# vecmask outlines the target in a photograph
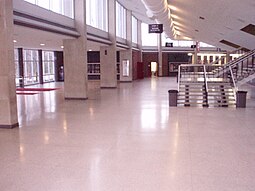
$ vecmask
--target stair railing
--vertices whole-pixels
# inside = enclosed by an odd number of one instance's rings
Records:
[[[204,73],[204,77],[205,91],[205,96],[206,102],[204,106],[208,107],[209,106],[208,101],[208,87],[207,76],[206,65],[203,66]]]
[[[221,68],[221,72],[225,71],[223,70],[228,70],[228,66],[232,66],[238,64],[238,63],[243,61],[246,60],[247,60],[251,57],[255,55],[255,50],[253,50],[249,52],[248,53],[241,56],[234,60],[232,60],[229,62],[223,65],[217,67]],[[219,70],[218,73],[220,73]]]
[[[236,93],[238,90],[238,88],[237,88],[235,80],[233,71],[231,66],[229,66],[229,68],[231,76],[231,81],[233,85],[234,95],[235,101],[236,99]]]
[[[252,52],[252,53],[247,56],[246,56],[242,59],[230,64],[231,65],[225,66],[224,66],[220,75],[225,76],[223,75],[228,75],[229,71],[230,73],[232,72],[234,78],[233,79],[235,82],[236,83],[249,76],[250,74],[255,72],[255,51]]]

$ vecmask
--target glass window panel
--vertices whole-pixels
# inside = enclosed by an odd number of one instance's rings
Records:
[[[138,43],[138,21],[133,15],[132,17],[132,42],[137,43]]]
[[[27,2],[34,4],[36,3],[36,0],[24,0]]]
[[[149,33],[148,30],[148,24],[142,23],[142,45],[145,46],[157,46],[157,34]]]
[[[121,5],[117,2],[116,3],[116,35],[119,37],[126,39],[126,23],[127,25],[126,20],[126,9]]]
[[[108,0],[86,0],[86,23],[89,25],[102,30],[107,31],[108,31],[108,13],[107,9],[108,5]]]
[[[50,10],[56,13],[64,15],[71,18],[74,18],[74,11],[73,0],[24,0],[27,2],[32,3],[43,8]]]
[[[49,0],[37,0],[38,3],[36,4],[39,6],[46,9],[50,9],[50,5]]]

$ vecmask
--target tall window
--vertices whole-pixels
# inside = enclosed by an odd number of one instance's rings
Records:
[[[43,80],[44,82],[48,82],[55,81],[55,71],[54,56],[54,52],[50,51],[44,51],[42,52],[43,64]]]
[[[116,1],[116,36],[126,39],[126,29],[127,31],[126,24],[127,26],[126,17],[126,9]]]
[[[71,18],[74,18],[74,9],[73,0],[25,0],[25,1],[36,5],[41,7],[52,11],[59,14],[64,15]]]
[[[89,25],[107,32],[108,30],[108,0],[86,0],[86,23]]]
[[[142,45],[145,46],[157,46],[157,34],[153,33],[149,33],[148,28],[148,24],[142,23]]]
[[[137,44],[138,42],[138,21],[133,15],[132,17],[132,42]]]
[[[39,62],[38,51],[36,50],[25,50],[23,51],[24,67],[24,84],[26,85],[39,83]]]
[[[21,76],[19,74],[19,62],[18,49],[14,49],[14,56],[15,70],[15,76],[16,86],[19,86],[19,80]]]

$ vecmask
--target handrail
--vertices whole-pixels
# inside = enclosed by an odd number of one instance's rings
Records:
[[[208,64],[211,65],[217,65],[217,66],[219,65],[215,63],[220,62],[218,61],[222,60],[222,57],[220,57],[214,61]],[[224,59],[226,56],[223,56]]]
[[[229,62],[225,64],[220,66],[218,65],[213,65],[211,66],[216,66],[221,67],[221,73],[223,73],[229,71],[229,66],[233,66],[237,65],[246,59],[250,58],[250,57],[255,55],[255,49],[253,50],[248,53],[243,55],[236,59]],[[219,71],[216,72],[220,73]]]
[[[178,76],[177,80],[178,84],[178,91],[179,93],[180,86],[181,72],[181,65],[179,65],[178,68]]]
[[[226,64],[220,66],[222,67],[231,65],[236,63],[237,62],[242,61],[242,60],[255,54],[255,50],[253,50],[247,53],[248,54],[243,54],[243,55],[233,60],[231,60],[231,61],[226,63]],[[216,66],[218,66],[217,64]]]
[[[208,92],[208,88],[207,77],[206,71],[206,67],[205,64],[203,68],[204,70],[204,77],[206,89],[206,92]]]
[[[235,101],[236,99],[236,93],[238,89],[236,85],[236,83],[234,77],[233,71],[231,66],[229,66],[229,69],[230,71],[233,84],[235,93],[234,92]]]
[[[205,95],[206,99],[206,106],[208,106],[208,86],[207,77],[206,70],[206,66],[205,65],[203,66],[204,72],[204,77],[205,89],[206,97]]]

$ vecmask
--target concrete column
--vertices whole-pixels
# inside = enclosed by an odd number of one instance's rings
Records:
[[[70,39],[64,40],[64,80],[64,93],[66,99],[87,99],[88,84],[87,69],[87,40],[86,17],[86,1],[82,0],[76,0],[75,3],[75,21],[76,27],[79,33],[80,33],[80,37],[76,39]]]
[[[158,42],[157,40],[158,44],[158,76],[162,76],[163,74],[163,69],[162,54],[162,41],[161,34],[162,33],[158,34]]]
[[[15,72],[14,56],[13,33],[13,0],[1,0],[0,3],[0,61],[0,117],[0,128],[13,128],[18,126],[17,105],[16,95]]]
[[[194,54],[192,56],[192,64],[197,64],[198,57],[197,53],[198,54],[197,48],[194,48]]]
[[[230,52],[227,52],[226,55],[226,63],[230,62],[231,61]]]
[[[142,58],[142,32],[141,25],[142,23],[139,19],[138,22],[138,48],[140,51],[140,61],[144,60]]]
[[[129,48],[126,50],[124,50],[120,51],[120,82],[131,82],[133,77],[132,74],[133,67],[132,58],[132,14],[130,10],[127,10],[127,44]],[[129,74],[128,75],[124,74],[128,71]],[[128,64],[128,68],[126,68],[127,66],[127,62]]]
[[[39,79],[39,83],[41,84],[45,83],[43,81],[44,76],[43,75],[43,59],[42,50],[38,50],[39,64],[39,74],[37,75]]]
[[[22,87],[24,86],[24,70],[23,55],[23,50],[22,48],[18,48],[18,57],[19,73],[19,77],[20,81],[19,82],[19,86]]]
[[[100,67],[101,77],[100,83],[101,88],[116,88],[117,86],[117,74],[116,67],[117,69],[116,62],[116,50],[117,52],[116,45],[116,14],[115,12],[116,8],[116,4],[115,0],[109,0],[108,2],[108,6],[109,22],[108,20],[109,26],[109,38],[112,43],[112,45],[108,46],[104,46],[100,47],[100,63],[101,63]]]

